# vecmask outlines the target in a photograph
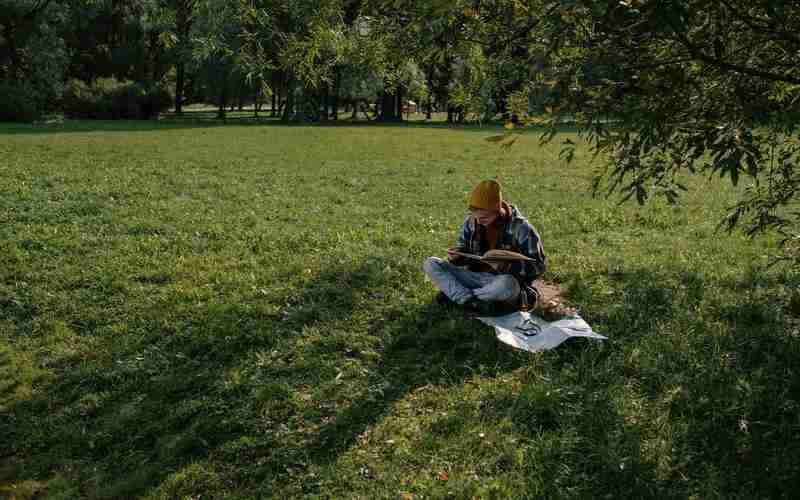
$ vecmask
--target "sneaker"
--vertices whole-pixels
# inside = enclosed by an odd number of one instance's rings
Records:
[[[520,309],[525,310],[531,310],[536,309],[540,299],[540,293],[536,287],[532,285],[524,286],[520,294]]]
[[[518,311],[522,310],[521,305],[517,299],[512,301],[508,301],[498,302],[494,303],[494,311],[495,315],[501,316],[511,314]]]

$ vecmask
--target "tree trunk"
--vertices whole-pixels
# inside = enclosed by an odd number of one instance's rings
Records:
[[[181,61],[176,62],[176,77],[175,100],[175,114],[182,114],[182,110],[184,87],[184,81],[185,65],[182,60]]]
[[[386,90],[384,90],[380,98],[380,111],[378,121],[386,122],[395,121],[397,120],[397,116],[396,111],[397,111],[396,96],[390,93]]]
[[[338,66],[335,70],[334,83],[334,90],[332,98],[332,118],[334,121],[338,121],[339,93],[340,77],[340,72]]]
[[[272,87],[271,106],[271,110],[270,117],[277,117],[276,98],[277,95],[279,98],[280,89],[276,83],[276,79],[273,77],[272,81],[273,85]]]
[[[426,73],[426,85],[428,92],[428,96],[426,110],[426,120],[431,120],[432,118],[433,97],[434,93],[433,74],[433,66],[430,66]]]
[[[228,79],[227,74],[222,77],[219,99],[219,107],[217,115],[217,118],[226,121],[226,110],[228,98]]]
[[[193,96],[192,90],[194,89],[196,75],[191,74],[185,72],[184,80],[184,84],[182,94],[182,105],[191,103]]]
[[[321,90],[322,94],[320,99],[322,106],[322,111],[320,115],[320,121],[327,121],[329,116],[329,89],[326,83]],[[319,106],[316,107],[319,109]]]
[[[380,112],[381,108],[380,106],[381,102],[380,98],[376,101],[374,109],[374,113],[372,117],[369,114],[372,110],[369,105],[368,100],[364,99],[362,109],[367,120],[379,120]]]
[[[283,111],[282,122],[288,122],[290,118],[293,111],[294,105],[294,95],[292,83],[291,79],[287,79],[286,86],[286,102],[285,107]]]
[[[396,107],[397,105],[396,117],[398,121],[403,121],[403,110],[404,106],[403,91],[403,85],[398,85],[396,93]]]
[[[225,120],[226,118],[226,104],[224,95],[224,91],[223,94],[219,99],[219,103],[217,115],[217,119],[220,119]]]
[[[178,37],[178,44],[179,50],[177,55],[176,72],[175,110],[177,114],[181,114],[185,91],[185,70],[186,66],[185,61],[188,52],[190,41],[189,37],[192,24],[192,12],[194,4],[193,0],[181,0],[176,3],[176,30]]]
[[[253,100],[254,104],[254,118],[258,118],[261,105],[261,93],[260,89],[257,88],[254,93],[253,97],[255,98]]]

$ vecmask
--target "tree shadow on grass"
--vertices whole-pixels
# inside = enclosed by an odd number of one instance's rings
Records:
[[[338,407],[335,411],[319,416],[313,437],[299,446],[272,441],[272,457],[260,476],[270,488],[278,489],[297,487],[297,478],[312,469],[332,466],[344,454],[351,450],[361,436],[388,416],[397,402],[425,386],[452,387],[457,390],[476,374],[486,378],[495,378],[531,364],[532,355],[499,343],[491,328],[465,316],[459,311],[448,310],[432,304],[407,306],[400,304],[383,313],[370,329],[368,335],[382,339],[380,357],[371,373],[362,379],[358,393],[346,395],[347,403]],[[586,352],[587,340],[574,339],[553,352],[546,354],[551,360],[548,366],[556,370],[575,364]],[[332,343],[320,341],[311,350],[311,357],[322,358],[328,354]],[[525,409],[511,415],[520,427],[531,423]],[[487,402],[486,413],[495,413],[506,405],[502,401]],[[303,494],[323,494],[312,479],[304,487]],[[343,341],[337,348],[349,352],[359,350]],[[301,371],[295,378],[310,378],[308,371]],[[596,361],[605,355],[595,352],[589,355]],[[589,417],[599,407],[586,409],[585,417]],[[351,271],[343,270],[345,274],[344,280]],[[327,377],[333,380],[335,371]],[[537,432],[531,426],[530,433]]]
[[[476,373],[492,378],[530,363],[530,355],[499,344],[488,327],[428,305],[410,305],[389,290],[413,269],[399,269],[399,277],[383,270],[398,263],[373,258],[370,262],[331,264],[295,292],[261,303],[257,297],[197,307],[173,302],[159,304],[149,314],[131,314],[128,337],[104,342],[106,352],[77,354],[55,366],[56,378],[42,382],[28,400],[17,401],[0,418],[0,433],[10,444],[3,453],[14,457],[13,471],[3,470],[1,481],[44,480],[61,475],[76,496],[131,497],[172,485],[172,475],[190,464],[208,461],[234,470],[226,475],[240,491],[257,490],[260,484],[289,485],[295,472],[331,465],[411,391],[427,385],[458,386]],[[529,386],[523,393],[500,397],[485,410],[510,419],[521,434],[532,436],[576,436],[580,448],[554,451],[592,491],[614,495],[671,496],[676,492],[784,494],[798,471],[797,405],[800,389],[795,367],[799,341],[786,326],[787,314],[765,294],[745,293],[740,301],[714,295],[714,287],[731,287],[741,293],[743,283],[718,284],[699,274],[666,274],[643,270],[610,276],[614,298],[601,300],[575,287],[574,302],[594,304],[585,316],[611,338],[600,354],[586,351],[584,343],[568,343],[541,359],[547,376],[567,377],[573,391],[551,392],[545,384]],[[643,441],[654,429],[634,420],[611,403],[612,396],[634,381],[645,399],[670,416],[666,422],[676,428],[667,456],[676,464],[673,472],[659,470]],[[361,365],[371,369],[351,386],[335,384],[336,371],[371,345],[378,357]],[[295,396],[319,384],[318,407],[297,405]],[[730,334],[718,334],[715,323],[730,324]],[[556,491],[570,481],[562,476],[551,484]],[[673,325],[670,331],[659,331],[658,322]],[[571,414],[562,413],[579,398]],[[311,435],[298,424],[313,425]],[[93,331],[77,331],[89,339]],[[564,389],[559,379],[553,388]]]
[[[468,378],[478,373],[488,377],[494,377],[522,366],[528,358],[498,343],[489,327],[478,325],[477,320],[466,319],[458,312],[443,312],[438,306],[417,306],[404,311],[401,318],[381,326],[384,335],[390,336],[389,344],[382,353],[378,373],[365,383],[366,387],[381,387],[380,391],[355,402],[338,413],[330,424],[323,427],[308,452],[317,465],[333,463],[340,454],[350,448],[361,434],[387,414],[393,404],[418,388],[431,384],[442,386],[460,386]]]
[[[587,341],[580,339],[566,343],[540,360],[540,367],[547,376],[558,380],[527,385],[519,392],[499,390],[499,395],[490,395],[479,410],[488,421],[510,419],[517,432],[531,440],[553,441],[553,446],[542,445],[545,455],[528,457],[532,468],[529,491],[552,497],[569,496],[569,491],[654,498],[681,497],[686,491],[682,484],[664,480],[658,464],[648,453],[644,432],[639,425],[612,403],[612,397],[629,378],[643,375],[622,370],[609,379],[607,373],[593,374],[592,367],[617,362],[621,343],[641,342],[653,325],[652,315],[655,311],[663,321],[675,320],[681,313],[681,302],[674,300],[670,288],[677,280],[674,276],[661,276],[643,271],[616,275],[615,279],[623,297],[617,309],[603,316],[594,310],[598,322],[627,330],[617,338],[610,330],[611,342],[619,342],[619,348],[587,349]],[[532,355],[500,345],[489,328],[429,306],[416,306],[394,311],[393,317],[378,327],[387,341],[381,352],[378,372],[371,375],[362,384],[363,388],[376,387],[376,391],[366,391],[323,421],[312,439],[301,448],[279,447],[266,477],[272,487],[290,487],[309,467],[329,467],[353,447],[363,433],[381,422],[391,411],[394,404],[419,388],[428,385],[459,387],[477,372],[486,377],[496,377],[530,364]],[[501,457],[496,465],[499,473],[520,467],[512,460]],[[550,472],[535,469],[540,464],[560,464],[575,473],[565,477],[562,467]],[[303,494],[320,494],[311,480]],[[661,381],[652,381],[653,391],[662,391]]]
[[[670,443],[660,454],[662,464],[656,469],[647,463],[655,461],[652,449],[639,466],[651,480],[636,496],[666,496],[676,491],[708,497],[791,497],[800,477],[800,422],[796,419],[800,406],[800,381],[796,366],[800,356],[800,321],[787,310],[787,300],[774,293],[783,287],[796,288],[798,279],[776,273],[765,275],[745,272],[738,278],[715,279],[697,272],[668,273],[644,269],[608,275],[614,293],[607,298],[592,297],[589,289],[576,287],[583,300],[603,304],[592,308],[589,316],[608,329],[614,364],[622,377],[614,384],[632,383],[651,408],[651,419],[662,422],[661,429],[641,423],[631,426],[631,415],[620,421],[619,410],[599,408],[595,411],[610,418],[590,421],[585,441],[597,456],[626,456],[619,453],[609,453],[599,436],[603,431],[647,438],[651,448]],[[616,484],[635,486],[627,472],[607,468],[606,472],[620,477]],[[628,444],[635,457],[635,439]],[[598,482],[604,493],[608,483]],[[607,491],[618,496],[624,491]]]
[[[525,479],[514,491],[525,491],[526,498],[686,498],[685,491],[676,485],[660,480],[657,464],[648,456],[642,430],[615,406],[612,396],[615,387],[607,380],[595,378],[555,382],[545,380],[525,386],[517,393],[501,395],[486,402],[493,412],[511,419],[513,431],[519,442],[526,444],[522,460],[517,460],[516,466],[521,468]],[[514,460],[506,459],[506,463],[497,464],[506,470],[515,468]],[[567,349],[575,349],[576,343]]]
[[[32,397],[14,401],[0,417],[0,435],[5,445],[2,455],[13,456],[13,462],[0,480],[0,484],[63,477],[66,481],[57,482],[67,489],[50,493],[97,497],[126,498],[140,495],[162,484],[169,475],[189,464],[205,460],[220,447],[254,431],[250,426],[262,409],[253,404],[253,385],[248,385],[253,369],[248,364],[256,353],[270,352],[278,343],[323,320],[330,311],[345,317],[355,308],[357,298],[376,282],[363,269],[349,274],[333,269],[325,271],[320,281],[312,283],[298,294],[262,302],[256,290],[248,300],[198,305],[176,298],[164,299],[162,303],[147,306],[150,312],[143,316],[134,305],[125,322],[126,338],[101,340],[99,352],[83,352],[53,361],[54,377],[40,380]],[[91,340],[95,332],[73,324],[75,335]],[[3,396],[9,393],[12,384],[3,384]],[[283,307],[276,313],[275,300]]]
[[[674,409],[691,415],[694,422],[682,445],[698,451],[698,468],[710,481],[709,494],[719,492],[724,496],[786,498],[794,497],[800,484],[800,376],[797,366],[800,356],[800,319],[789,310],[787,296],[774,293],[784,285],[795,290],[800,284],[797,279],[775,274],[767,276],[747,273],[737,280],[726,280],[723,284],[731,290],[734,300],[715,303],[710,316],[728,328],[726,334],[696,339],[697,349],[709,353],[715,363],[694,377],[691,391],[683,398],[676,400]]]
[[[747,293],[747,284],[713,279],[701,273],[656,271],[642,269],[609,275],[614,295],[594,302],[586,318],[609,335],[610,341],[599,350],[587,350],[584,342],[570,342],[543,357],[539,368],[556,382],[528,385],[519,393],[509,392],[484,404],[485,418],[509,418],[517,431],[531,439],[555,442],[537,448],[546,455],[529,457],[532,463],[565,465],[550,473],[531,467],[529,492],[539,491],[553,497],[570,496],[570,491],[595,496],[654,498],[682,498],[694,493],[703,496],[790,496],[800,476],[800,426],[796,418],[800,396],[800,377],[795,376],[800,342],[783,305],[771,299],[770,293]],[[331,465],[354,445],[361,434],[384,419],[396,401],[425,384],[458,386],[477,372],[491,378],[529,364],[531,356],[498,344],[488,327],[478,328],[428,307],[419,306],[399,312],[382,326],[388,340],[381,353],[380,372],[372,375],[363,385],[382,387],[377,393],[368,393],[333,414],[300,453],[290,459],[301,467]],[[759,286],[797,285],[783,277],[764,280]],[[497,467],[515,468],[512,462]],[[321,493],[310,487],[306,493]]]
[[[52,494],[118,498],[138,496],[165,484],[170,475],[188,465],[210,459],[232,462],[246,471],[236,474],[245,490],[256,485],[259,478],[290,462],[292,450],[277,450],[281,463],[268,465],[259,473],[247,468],[234,445],[253,436],[267,436],[256,448],[271,442],[269,429],[263,427],[264,398],[280,396],[268,375],[276,374],[300,383],[321,375],[327,365],[314,359],[296,357],[291,348],[308,331],[347,324],[363,305],[386,291],[386,278],[381,271],[391,262],[376,260],[354,266],[343,264],[328,267],[299,291],[277,299],[283,305],[277,313],[273,304],[258,303],[258,296],[241,302],[194,304],[165,299],[146,314],[132,313],[126,321],[126,338],[102,340],[99,352],[82,351],[52,361],[53,377],[37,381],[37,389],[28,399],[14,400],[0,419],[0,434],[9,445],[3,453],[14,458],[10,469],[4,471],[3,483],[62,478],[50,484]],[[492,337],[467,332],[467,341],[452,343],[453,336],[462,335],[463,322],[453,319],[432,319],[426,306],[407,309],[401,305],[380,318],[369,334],[388,342],[382,357],[380,382],[390,381],[390,387],[375,398],[356,403],[337,415],[332,424],[323,426],[311,446],[301,452],[319,462],[334,460],[366,427],[376,422],[394,401],[413,388],[447,376],[457,381],[481,363],[502,370],[517,366],[521,359],[497,350]],[[288,373],[254,362],[272,353],[289,358]],[[74,324],[75,334],[91,339],[94,333]]]
[[[265,439],[256,437],[249,449],[237,448],[237,453],[261,462],[258,471],[252,471],[249,480],[260,481],[271,489],[297,486],[297,476],[314,467],[324,467],[333,463],[354,444],[363,432],[382,421],[395,403],[414,390],[427,385],[458,386],[476,373],[491,377],[521,367],[530,357],[498,343],[490,328],[464,316],[433,305],[410,305],[388,298],[392,277],[387,277],[380,271],[395,262],[374,259],[354,267],[344,266],[327,269],[308,284],[295,301],[294,313],[284,322],[291,331],[304,330],[285,339],[275,350],[289,361],[272,363],[259,374],[273,386],[269,391],[274,402],[267,402],[267,414],[273,424]],[[362,376],[339,385],[336,373],[354,360],[365,370]],[[310,398],[306,404],[298,403],[300,393]],[[372,349],[376,358],[366,359],[364,353]],[[304,427],[314,427],[313,435],[302,431]],[[402,269],[401,274],[414,270]]]
[[[226,370],[255,345],[268,348],[273,341],[268,334],[268,325],[276,320],[259,308],[232,305],[212,307],[207,310],[176,313],[167,304],[154,316],[132,318],[131,338],[111,342],[102,353],[83,352],[74,359],[62,360],[54,367],[57,376],[41,381],[32,397],[15,402],[5,415],[0,416],[0,432],[10,440],[9,449],[16,462],[4,481],[64,477],[67,490],[52,493],[96,497],[127,498],[140,495],[182,465],[206,457],[209,452],[242,431],[236,420],[226,418],[230,404],[236,404],[240,398],[225,391]],[[90,338],[92,332],[77,332]]]

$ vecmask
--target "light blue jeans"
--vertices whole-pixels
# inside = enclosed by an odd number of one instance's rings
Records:
[[[495,302],[509,302],[517,300],[520,293],[520,286],[518,281],[512,276],[508,274],[495,274],[484,272],[473,272],[462,267],[456,266],[447,261],[437,257],[430,257],[423,263],[423,270],[432,280],[438,289],[446,294],[453,301],[461,305],[473,297],[482,301]]]

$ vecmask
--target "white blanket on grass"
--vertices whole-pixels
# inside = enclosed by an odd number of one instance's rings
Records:
[[[499,340],[513,347],[532,352],[537,352],[555,348],[569,338],[580,337],[604,340],[608,338],[592,331],[591,327],[579,316],[572,316],[553,322],[549,322],[525,312],[516,312],[508,315],[496,317],[478,317],[477,319],[490,326],[494,327]]]

